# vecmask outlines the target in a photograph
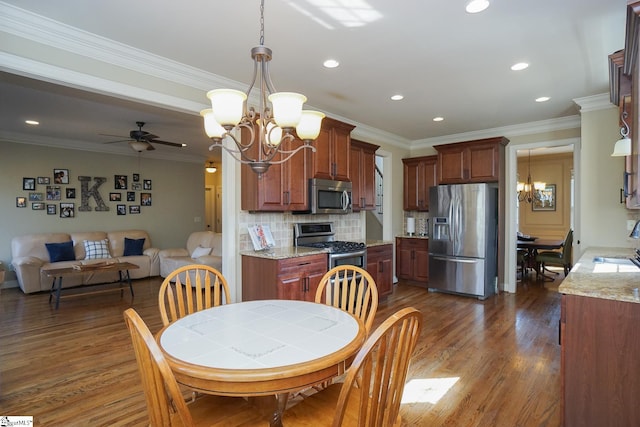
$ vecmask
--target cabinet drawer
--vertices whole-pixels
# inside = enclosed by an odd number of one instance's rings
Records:
[[[391,243],[385,245],[373,246],[367,248],[367,256],[370,260],[372,258],[385,257],[391,257],[393,252]]]
[[[318,254],[316,255],[312,255],[285,259],[279,261],[278,266],[279,274],[287,274],[293,272],[299,272],[302,268],[306,271],[313,270],[327,270],[328,263],[327,254]]]
[[[399,238],[398,240],[402,248],[409,249],[423,250],[426,251],[428,250],[428,239],[405,238]]]

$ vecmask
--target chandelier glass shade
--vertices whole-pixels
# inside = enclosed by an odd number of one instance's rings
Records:
[[[208,92],[207,96],[211,102],[211,108],[202,110],[200,114],[204,119],[205,132],[214,143],[208,148],[221,147],[231,154],[236,160],[249,165],[253,171],[259,174],[265,173],[272,164],[279,164],[288,160],[299,151],[306,149],[315,150],[311,143],[320,134],[321,122],[325,115],[317,111],[303,110],[303,105],[307,99],[304,95],[291,92],[276,92],[272,83],[268,66],[272,56],[272,50],[264,46],[264,0],[262,0],[260,7],[261,18],[260,45],[251,49],[251,56],[254,62],[253,79],[246,92],[230,89],[216,89]],[[296,148],[288,151],[282,143],[293,140],[297,137],[304,142]],[[251,98],[251,93],[254,86],[259,93],[257,106],[248,107],[248,103]],[[235,144],[236,148],[230,149],[223,144],[223,140],[229,136]],[[243,128],[248,130],[249,140],[244,140],[239,136]],[[250,149],[258,144],[258,149]]]
[[[526,182],[517,181],[517,197],[519,202],[531,203],[535,200],[540,200],[541,196],[540,192],[546,188],[546,183],[539,181],[532,181],[531,174],[531,160],[530,151],[529,149],[528,168],[528,174]]]

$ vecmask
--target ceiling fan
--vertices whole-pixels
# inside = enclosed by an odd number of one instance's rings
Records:
[[[151,143],[161,144],[176,147],[183,147],[187,144],[159,140],[158,136],[142,130],[142,128],[146,123],[138,120],[136,124],[139,128],[129,131],[129,138],[119,140],[104,142],[108,144],[127,141],[133,150],[138,152],[156,150]],[[107,136],[115,136],[125,138],[124,136],[116,135],[100,134]]]

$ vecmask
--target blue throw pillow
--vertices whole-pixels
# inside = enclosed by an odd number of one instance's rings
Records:
[[[146,238],[136,239],[130,239],[125,237],[124,242],[124,251],[123,256],[130,256],[143,255],[143,246]]]
[[[71,261],[75,260],[75,255],[72,240],[67,242],[59,243],[45,243],[49,256],[51,262],[67,261]]]

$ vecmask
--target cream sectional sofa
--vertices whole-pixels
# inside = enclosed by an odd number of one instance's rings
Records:
[[[152,247],[150,238],[147,232],[142,230],[105,231],[65,233],[46,233],[32,234],[14,237],[11,242],[12,258],[12,264],[15,270],[20,288],[25,293],[31,293],[51,290],[52,280],[43,273],[43,268],[59,268],[70,267],[77,264],[87,264],[108,261],[104,259],[86,259],[84,241],[99,241],[107,239],[110,257],[109,261],[128,262],[135,264],[140,268],[130,270],[130,277],[134,279],[158,276],[160,271],[158,254],[159,249]],[[68,276],[63,282],[63,288],[75,286],[114,282],[118,280],[118,272],[88,271],[82,274]],[[62,243],[72,241],[75,260],[50,262],[49,252],[45,244],[50,243]],[[125,247],[125,238],[137,240],[145,238],[142,248],[142,255],[135,255],[123,256]]]
[[[182,248],[164,249],[159,251],[160,271],[160,275],[165,278],[173,271],[183,266],[191,264],[203,264],[213,267],[222,272],[222,234],[209,231],[192,232],[186,243],[186,248]],[[197,254],[196,249],[201,252],[206,254]]]

